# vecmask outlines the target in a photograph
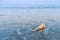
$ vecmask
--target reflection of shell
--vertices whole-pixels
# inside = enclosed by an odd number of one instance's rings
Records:
[[[33,30],[34,32],[43,31],[45,28],[45,24],[41,24],[41,25],[37,27],[37,28]]]

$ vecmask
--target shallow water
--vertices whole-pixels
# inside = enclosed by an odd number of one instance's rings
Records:
[[[0,19],[2,17],[2,18],[0,21],[0,40],[60,40],[60,19],[58,18],[57,20],[56,17],[50,18],[52,17],[43,17],[43,19],[41,19],[42,17],[41,16],[39,17],[38,15],[36,20],[36,16],[30,17],[31,16],[25,17],[27,16],[21,17],[15,16],[1,16]],[[45,23],[46,25],[46,30],[45,28],[44,32],[32,32],[32,30],[33,30],[42,23]],[[20,21],[18,21],[19,18]],[[24,18],[25,21],[23,21]],[[5,17],[5,20],[2,19],[4,19]],[[31,19],[34,18],[33,20]],[[58,17],[58,16],[57,15],[57,17]],[[13,18],[14,18],[14,19],[13,20]],[[18,18],[18,19],[17,20],[17,18]],[[26,18],[28,19],[25,19]],[[39,18],[40,18],[40,19],[39,20]],[[58,19],[59,19],[59,20],[58,21]]]
[[[59,12],[60,14],[60,9],[58,9],[54,8],[56,9],[0,9],[1,10],[0,14],[1,12],[0,19],[0,40],[60,40],[60,17]],[[33,30],[38,26],[41,24],[42,23],[46,24],[46,29],[42,32],[32,32],[32,30]],[[4,12],[3,13],[3,11],[4,11]],[[7,13],[7,11],[8,11],[8,12]],[[30,15],[30,13],[31,13],[31,14]],[[5,15],[2,15],[3,14]]]

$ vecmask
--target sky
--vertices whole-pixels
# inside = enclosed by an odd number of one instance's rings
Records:
[[[33,5],[60,5],[60,0],[0,0],[0,7],[5,7],[16,6],[20,6]]]
[[[20,7],[20,6],[31,6],[32,5],[34,6],[34,5],[60,5],[60,0],[0,0],[0,7]],[[29,10],[27,11],[27,10],[22,10],[22,11],[18,9],[18,10],[14,10],[14,9],[13,10],[12,9],[11,10],[10,9],[0,9],[0,15],[14,15],[15,14],[15,15],[19,15],[20,13],[23,13],[23,11],[26,13],[30,12],[32,14],[32,13],[35,13],[35,11],[33,11],[33,12],[31,10],[30,11]],[[53,13],[53,14],[57,14],[58,11],[60,13],[59,9],[58,10],[57,9],[55,9],[51,11],[51,10],[49,9],[50,12],[53,12],[51,14]],[[42,11],[41,13],[43,13],[44,14],[43,11],[46,11],[44,10]],[[50,14],[49,12],[46,12],[47,14]],[[38,11],[36,11],[37,13]],[[40,12],[40,11],[39,12]],[[31,12],[32,12],[32,13]]]

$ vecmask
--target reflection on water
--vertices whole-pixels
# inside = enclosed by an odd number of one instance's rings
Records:
[[[34,19],[32,20],[32,17],[30,17],[28,16],[28,17],[23,17],[21,18],[21,17],[17,17],[17,16],[5,16],[3,17],[1,16],[0,18],[2,17],[2,19],[0,20],[0,40],[60,40],[60,31],[59,30],[60,30],[60,21],[59,21],[60,19],[58,21],[56,17],[52,18],[50,17],[50,19],[48,17],[47,18],[46,17],[43,17],[44,19],[41,19],[41,17],[38,16],[36,21],[36,17],[35,16],[33,16]],[[34,30],[35,28],[41,24],[41,23],[45,23],[46,24],[46,29],[43,32],[32,32],[32,30]],[[5,18],[5,20],[1,20]],[[23,21],[23,19],[26,21]],[[26,18],[28,19],[26,20]],[[10,18],[8,19],[8,18]],[[17,18],[19,18],[17,19]],[[20,19],[18,20],[18,19]],[[14,19],[13,19],[14,18]]]

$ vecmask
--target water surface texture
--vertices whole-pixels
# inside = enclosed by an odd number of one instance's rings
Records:
[[[46,8],[48,9],[0,9],[0,14],[1,12],[0,19],[0,40],[60,40],[60,17],[59,12],[60,14],[60,9],[55,8],[54,10],[54,8],[50,9]],[[33,30],[41,24],[42,23],[46,24],[46,29],[42,32],[32,32],[32,30]],[[3,14],[5,15],[2,15]]]

